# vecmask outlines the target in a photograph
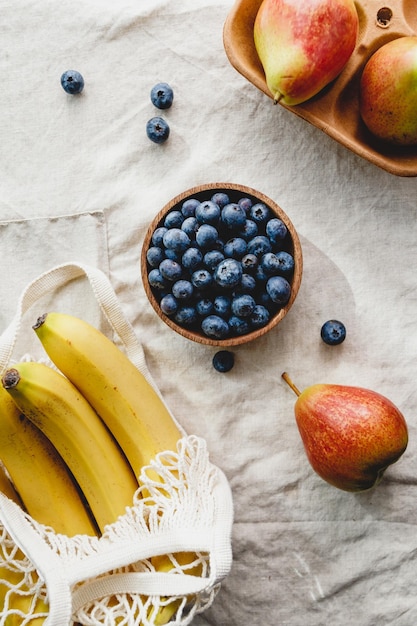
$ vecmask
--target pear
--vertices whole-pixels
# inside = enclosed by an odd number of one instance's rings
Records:
[[[358,34],[359,19],[353,0],[263,0],[255,18],[254,29],[254,40],[256,49],[264,70],[267,84],[275,101],[292,106],[303,102],[313,97],[340,74],[354,51]]]
[[[387,467],[398,460],[406,449],[408,442],[407,424],[401,412],[389,399],[378,393],[365,388],[332,384],[315,384],[300,392],[285,372],[281,376],[298,396],[294,409],[296,421],[306,453],[312,467],[319,476],[332,485],[344,491],[357,492],[367,490],[378,484]]]
[[[367,127],[376,137],[393,144],[404,146],[417,144],[417,36],[403,36],[389,42],[380,47],[370,58],[366,64],[361,76],[359,106],[362,119]]]

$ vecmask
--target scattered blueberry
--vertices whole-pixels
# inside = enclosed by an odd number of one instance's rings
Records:
[[[173,91],[169,84],[164,82],[160,82],[154,86],[151,90],[150,95],[151,100],[155,107],[162,109],[169,109],[172,105],[174,96]]]
[[[149,139],[155,143],[159,144],[163,143],[168,139],[170,132],[170,128],[167,122],[162,118],[157,116],[150,119],[147,123],[146,128],[146,132]]]
[[[68,70],[62,74],[61,79],[61,84],[65,92],[69,94],[74,95],[81,93],[84,87],[84,80],[82,75],[78,71],[72,70]]]
[[[214,369],[219,372],[225,373],[231,370],[234,365],[234,355],[232,352],[225,350],[221,350],[216,353],[213,357],[212,362]]]
[[[346,336],[346,330],[345,325],[341,322],[337,320],[327,320],[321,328],[321,337],[324,342],[329,345],[337,345],[341,343],[345,340]]]

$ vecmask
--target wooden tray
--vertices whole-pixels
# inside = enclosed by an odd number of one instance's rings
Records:
[[[397,37],[416,34],[417,26],[417,7],[416,0],[389,0],[386,5],[382,0],[362,0],[356,3],[359,17],[359,33],[356,48],[346,67],[336,80],[312,99],[304,103],[292,107],[279,103],[285,108],[319,128],[331,137],[355,153],[394,175],[412,177],[417,176],[417,146],[407,147],[398,147],[385,144],[371,135],[360,118],[358,97],[360,76],[368,59],[380,46]],[[223,39],[225,51],[232,66],[259,89],[273,100],[266,84],[264,72],[256,51],[253,38],[253,28],[256,15],[262,0],[237,0],[226,20],[223,31]]]

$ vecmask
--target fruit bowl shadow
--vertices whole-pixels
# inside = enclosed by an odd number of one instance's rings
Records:
[[[301,104],[292,107],[281,103],[279,105],[317,127],[352,152],[394,175],[412,177],[417,176],[417,146],[404,148],[377,141],[366,129],[360,117],[359,108],[359,79],[367,60],[375,50],[391,39],[416,34],[417,22],[415,8],[410,9],[410,0],[393,0],[389,6],[378,0],[359,0],[355,2],[359,18],[359,32],[356,47],[349,61],[339,76],[315,97]],[[223,30],[223,41],[226,54],[232,66],[245,78],[272,100],[273,98],[267,86],[263,69],[256,51],[253,35],[253,28],[257,12],[263,0],[236,0],[226,19]]]
[[[154,310],[163,322],[173,330],[184,337],[197,343],[214,346],[231,347],[250,342],[264,335],[281,322],[290,310],[297,296],[301,282],[303,270],[303,261],[301,245],[298,235],[291,221],[284,211],[272,200],[262,193],[250,187],[232,183],[211,183],[190,188],[172,199],[159,211],[147,229],[141,251],[141,272],[144,289],[148,299]],[[258,202],[264,203],[269,209],[272,216],[280,219],[285,225],[287,229],[285,248],[294,258],[294,270],[288,281],[291,286],[291,292],[288,302],[271,316],[267,324],[241,335],[230,336],[220,339],[206,336],[197,325],[189,328],[176,323],[172,316],[165,315],[161,309],[158,294],[151,286],[148,279],[148,275],[151,268],[147,259],[147,252],[152,243],[152,237],[155,230],[162,225],[167,214],[173,210],[180,210],[183,203],[188,199],[194,198],[200,201],[209,200],[213,194],[223,192],[227,194],[231,202],[235,202],[244,197],[250,198],[254,204]]]

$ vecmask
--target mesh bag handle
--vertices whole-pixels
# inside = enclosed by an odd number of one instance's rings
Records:
[[[49,603],[49,613],[44,625],[53,626],[65,626],[77,621],[87,624],[111,626],[121,620],[112,619],[112,609],[105,606],[103,610],[103,622],[95,616],[91,622],[82,607],[92,606],[106,596],[137,594],[152,596],[175,596],[186,600],[191,594],[199,598],[199,613],[211,604],[220,583],[229,572],[231,565],[231,531],[233,512],[230,488],[224,474],[209,462],[204,440],[193,436],[187,438],[181,426],[177,424],[184,436],[178,444],[178,451],[170,454],[182,464],[187,460],[189,467],[189,483],[184,490],[185,508],[192,506],[181,522],[176,521],[151,533],[144,521],[149,512],[144,513],[141,503],[136,502],[129,515],[121,516],[100,538],[84,537],[90,544],[73,547],[72,538],[56,536],[52,529],[47,529],[28,516],[16,504],[0,493],[0,523],[3,533],[0,542],[8,541],[18,546],[42,578],[46,586]],[[78,278],[86,277],[101,310],[113,331],[119,338],[128,357],[159,393],[146,365],[144,351],[124,313],[108,278],[101,270],[79,262],[72,262],[57,266],[41,274],[26,287],[19,300],[15,316],[0,338],[0,373],[9,366],[21,328],[22,317],[38,299]],[[209,553],[209,567],[207,576],[173,575],[168,572],[126,570],[127,566],[159,554],[170,554],[183,551],[203,551]],[[188,608],[170,623],[184,626],[190,623],[195,613]],[[166,470],[162,453],[153,466],[163,474]],[[125,624],[152,624],[151,620],[137,621],[133,618]],[[207,500],[198,492],[205,483],[208,496]],[[195,514],[197,508],[204,512],[199,520]],[[204,515],[211,520],[204,523]],[[0,610],[0,626],[3,622]]]

